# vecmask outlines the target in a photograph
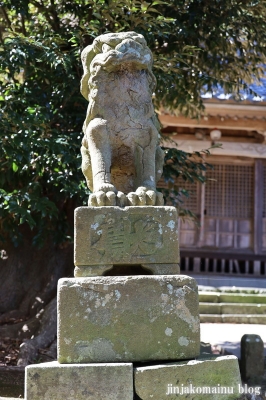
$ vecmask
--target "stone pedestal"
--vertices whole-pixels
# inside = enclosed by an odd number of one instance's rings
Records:
[[[31,365],[26,368],[25,400],[106,400],[133,400],[133,367],[131,363],[104,364],[79,364],[63,365],[56,362],[48,362],[40,364]]]
[[[200,349],[200,328],[197,286],[196,281],[191,277],[179,275],[179,252],[177,239],[177,219],[176,210],[171,207],[130,207],[123,209],[116,207],[81,207],[75,211],[75,278],[60,279],[58,286],[58,362],[30,366],[26,368],[26,400],[79,400],[100,399],[133,400],[135,394],[142,400],[154,400],[173,399],[183,394],[187,399],[208,399],[213,400],[236,399],[240,396],[237,390],[241,383],[237,359],[233,357],[216,357],[212,359],[198,358]],[[129,266],[133,271],[141,266],[155,275],[134,275],[128,276]],[[118,266],[125,276],[101,276],[110,269]],[[135,367],[133,376],[133,363],[147,362],[145,367]],[[218,392],[223,386],[227,392]],[[200,390],[213,390],[202,394]],[[152,360],[153,366],[147,366]]]
[[[118,362],[158,360],[173,360],[190,359],[199,355],[200,335],[200,323],[199,319],[197,286],[194,279],[186,276],[157,275],[153,276],[104,277],[60,279],[58,289],[58,362],[63,363]]]
[[[200,328],[197,286],[196,281],[191,277],[179,275],[179,251],[177,239],[177,219],[176,210],[171,207],[129,207],[124,209],[117,207],[81,207],[75,211],[75,278],[60,279],[58,286],[58,362],[30,366],[26,368],[26,400],[79,400],[100,399],[133,400],[135,394],[142,400],[155,400],[174,399],[178,396],[184,396],[188,399],[204,399],[217,400],[238,398],[241,383],[237,359],[233,357],[198,358],[200,349]],[[155,275],[128,275],[129,268],[139,271],[141,266]],[[125,276],[101,276],[117,265]],[[146,362],[146,366],[135,367],[133,376],[133,363]],[[147,366],[152,360],[153,366]]]
[[[239,399],[241,391],[241,381],[237,357],[233,356],[215,356],[210,358],[202,357],[190,361],[161,364],[143,367],[138,367],[134,369],[134,383],[135,391],[141,400],[175,400],[180,397],[189,400],[222,400]]]
[[[174,207],[152,206],[124,207],[80,207],[75,210],[75,238],[74,251],[75,277],[88,276],[97,276],[102,275],[109,270],[115,265],[124,265],[126,274],[126,266],[131,265],[139,265],[157,275],[166,274],[170,275],[179,273],[179,259],[177,210]]]

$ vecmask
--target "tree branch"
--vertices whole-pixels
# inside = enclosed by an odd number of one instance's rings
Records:
[[[56,11],[54,0],[51,0],[51,7],[50,9],[52,14],[52,18],[54,22],[54,30],[56,31],[60,30],[60,21],[58,17],[58,15]]]
[[[33,0],[31,1],[34,6],[38,8],[38,11],[42,12],[44,15],[48,23],[50,24],[54,31],[58,31],[60,28],[60,24],[59,20],[58,15],[55,9],[55,5],[53,0],[51,0],[51,5],[49,8],[45,7],[45,6],[41,0],[41,3],[40,3],[35,0]],[[50,15],[48,11],[52,12],[51,13],[51,15]]]
[[[0,8],[8,25],[8,26],[13,32],[12,25],[12,24],[8,16],[4,7],[2,6],[0,6]]]
[[[25,19],[23,15],[21,13],[21,18],[22,28],[22,32],[25,37],[27,36],[25,24]]]

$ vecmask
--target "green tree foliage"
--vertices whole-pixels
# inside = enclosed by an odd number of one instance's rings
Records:
[[[17,226],[27,224],[33,229],[35,242],[39,243],[51,236],[56,243],[68,240],[71,234],[68,217],[74,206],[83,204],[88,194],[80,168],[79,148],[82,135],[81,131],[87,105],[79,92],[79,82],[82,74],[80,59],[80,51],[102,33],[133,30],[144,35],[154,55],[154,71],[158,82],[155,98],[157,108],[161,104],[196,118],[202,108],[200,92],[221,85],[226,92],[234,92],[237,97],[242,89],[253,80],[259,79],[262,74],[266,53],[266,1],[212,0],[174,0],[168,1],[116,0],[1,0],[0,5],[0,104],[1,165],[0,182],[0,230],[2,241],[9,235],[15,243],[19,242],[21,234]],[[199,173],[206,165],[194,163],[192,155],[172,150],[167,152],[165,173],[168,180],[179,174],[187,179],[203,179]],[[174,161],[179,166],[173,168]]]

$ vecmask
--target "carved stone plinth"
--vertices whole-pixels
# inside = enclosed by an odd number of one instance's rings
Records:
[[[26,379],[25,400],[60,400],[64,399],[69,400],[94,400],[98,399],[105,400],[133,400],[133,368],[131,363],[99,364],[81,364],[63,365],[56,362],[48,362],[40,364],[31,365],[26,368],[25,375]]]
[[[58,289],[58,362],[63,363],[130,362],[153,360],[174,360],[189,359],[199,355],[200,337],[200,325],[199,321],[197,285],[194,279],[187,276],[178,275],[142,276],[72,278],[60,279]]]
[[[177,210],[173,207],[165,207],[161,206],[155,207],[144,206],[142,207],[128,207],[124,208],[116,207],[80,207],[75,210],[75,238],[74,249],[75,277],[86,276],[99,276],[111,269],[115,265],[140,265],[158,275],[165,274],[171,275],[179,273],[179,256]]]

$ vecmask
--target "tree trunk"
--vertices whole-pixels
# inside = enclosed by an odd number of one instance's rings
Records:
[[[37,355],[39,349],[43,350],[53,343],[56,335],[56,301],[57,285],[58,279],[62,277],[73,276],[73,244],[65,244],[64,246],[58,247],[48,242],[41,248],[37,248],[32,245],[31,235],[29,234],[24,236],[23,244],[16,248],[12,244],[8,243],[1,248],[6,251],[6,257],[0,259],[0,337],[19,338],[25,339],[20,351],[20,365],[26,365],[33,362]],[[54,349],[52,349],[50,354],[55,354]]]
[[[22,344],[21,343],[17,366],[25,366],[36,361],[38,357],[38,353],[40,349],[45,349],[51,345],[54,341],[56,337],[57,331],[57,296],[45,307],[41,321],[40,327],[38,330],[35,337],[27,340]]]
[[[14,313],[14,319],[19,315],[14,312],[20,311],[21,316],[31,316],[41,309],[53,298],[56,293],[57,282],[59,278],[66,276],[73,276],[73,244],[67,244],[63,247],[56,247],[48,242],[43,247],[39,249],[33,246],[31,242],[31,237],[25,237],[23,242],[20,246],[15,247],[10,243],[2,245],[6,253],[6,258],[0,258],[0,321],[4,322],[4,318]]]

